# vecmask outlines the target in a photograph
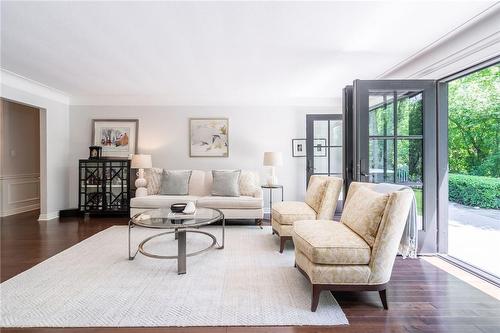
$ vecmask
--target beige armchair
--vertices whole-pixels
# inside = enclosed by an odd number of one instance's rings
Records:
[[[273,206],[271,217],[271,221],[273,233],[278,235],[280,239],[280,253],[282,253],[287,240],[292,240],[293,222],[301,220],[332,219],[335,211],[339,195],[344,181],[340,178],[335,177],[312,175],[310,179],[305,198],[305,202],[289,201],[276,203]]]
[[[371,189],[375,184],[353,182],[350,186],[340,223],[326,220],[322,221],[301,221],[295,222],[293,230],[293,239],[295,247],[296,267],[308,278],[312,285],[312,298],[311,311],[316,311],[321,291],[325,290],[336,291],[361,291],[366,290],[379,291],[384,309],[388,309],[386,294],[387,284],[390,279],[395,258],[409,212],[413,196],[411,189],[384,194],[376,192]]]

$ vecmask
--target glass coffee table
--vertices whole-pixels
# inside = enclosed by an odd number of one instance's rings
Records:
[[[225,220],[224,215],[219,209],[203,208],[199,207],[194,214],[173,213],[169,208],[165,208],[151,209],[135,215],[129,220],[128,229],[128,242],[129,260],[133,260],[139,252],[146,256],[157,259],[177,259],[178,263],[178,274],[186,274],[186,258],[192,256],[200,254],[212,248],[224,249],[225,225]],[[174,234],[174,238],[177,242],[178,252],[176,256],[172,256],[160,255],[147,252],[144,247],[147,242],[155,238],[169,234]],[[141,242],[133,255],[131,251],[131,230],[136,226],[154,229],[168,229],[169,231],[164,232],[148,237]],[[186,233],[196,233],[206,235],[212,239],[212,243],[204,249],[189,253],[186,253]],[[220,245],[216,237],[209,232],[198,230],[199,227],[209,225],[222,220],[222,237]]]

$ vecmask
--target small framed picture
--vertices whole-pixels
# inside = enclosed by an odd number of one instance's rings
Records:
[[[302,157],[306,156],[306,139],[292,139],[292,157]]]
[[[92,145],[102,147],[102,157],[117,157],[128,158],[130,154],[137,154],[138,130],[138,119],[92,119]]]

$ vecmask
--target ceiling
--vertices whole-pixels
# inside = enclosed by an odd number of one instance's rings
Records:
[[[342,2],[77,2],[19,2],[1,1],[1,67],[69,94],[73,103],[116,103],[208,105],[243,104],[283,105],[308,104],[327,104],[340,95],[342,87],[358,78],[371,79],[417,52],[490,6],[492,2]]]

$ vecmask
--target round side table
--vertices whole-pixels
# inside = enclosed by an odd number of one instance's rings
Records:
[[[261,188],[265,189],[269,189],[269,197],[270,211],[269,220],[271,224],[272,218],[272,213],[273,195],[273,190],[276,189],[281,189],[281,201],[283,201],[284,195],[283,185],[262,185]]]

